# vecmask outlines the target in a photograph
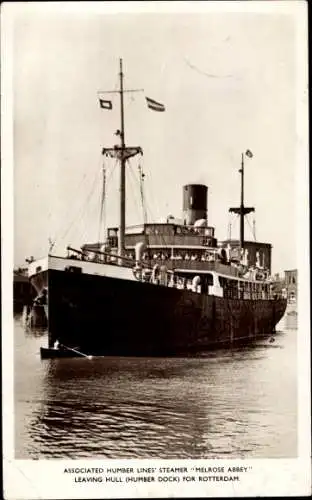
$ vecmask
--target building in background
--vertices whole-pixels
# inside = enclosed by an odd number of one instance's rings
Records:
[[[13,292],[14,308],[14,312],[22,311],[24,305],[30,304],[35,296],[35,290],[31,284],[28,278],[27,273],[27,269],[19,268],[13,271]]]
[[[292,269],[294,270],[285,270],[285,286],[287,294],[287,299],[288,303],[297,302],[297,281],[298,273],[297,269]]]

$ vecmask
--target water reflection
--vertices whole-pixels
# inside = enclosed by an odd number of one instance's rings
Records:
[[[254,348],[208,353],[200,358],[151,359],[143,358],[79,358],[41,361],[38,356],[33,360],[32,375],[23,387],[17,383],[17,412],[19,416],[17,426],[24,430],[19,436],[18,454],[22,457],[41,458],[87,457],[128,458],[198,458],[296,456],[296,385],[293,377],[288,377],[283,380],[285,391],[280,395],[280,368],[288,357],[290,347],[285,344],[285,335],[280,333],[273,344],[265,342]],[[295,361],[293,337],[291,343],[293,364]],[[33,338],[30,342],[39,342]]]
[[[293,313],[291,314],[287,314],[285,317],[284,324],[284,328],[287,329],[294,330],[298,328],[298,320],[297,313]]]

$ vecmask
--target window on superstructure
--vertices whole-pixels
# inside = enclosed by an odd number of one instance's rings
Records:
[[[110,228],[109,230],[108,228],[108,236],[111,237],[116,237],[117,235],[117,230],[115,229]]]

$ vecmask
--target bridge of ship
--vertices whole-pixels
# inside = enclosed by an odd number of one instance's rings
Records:
[[[146,224],[142,226],[133,226],[127,229],[125,236],[125,246],[129,253],[134,254],[134,249],[139,242],[144,242],[148,248],[158,250],[163,249],[167,251],[172,247],[183,247],[187,249],[189,247],[200,247],[200,246],[217,248],[217,241],[214,236],[214,227],[197,227],[185,225],[181,225],[162,223],[155,223],[153,224]],[[112,250],[118,249],[118,228],[109,228],[107,234],[107,241],[104,245]],[[87,244],[84,246],[90,248],[94,245]]]

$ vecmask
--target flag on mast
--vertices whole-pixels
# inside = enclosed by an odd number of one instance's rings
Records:
[[[150,98],[146,97],[146,100],[148,108],[153,110],[156,111],[162,112],[165,111],[165,106],[162,104]]]
[[[112,108],[112,101],[108,100],[99,99],[100,105],[100,106],[102,109],[106,109],[111,110]]]

